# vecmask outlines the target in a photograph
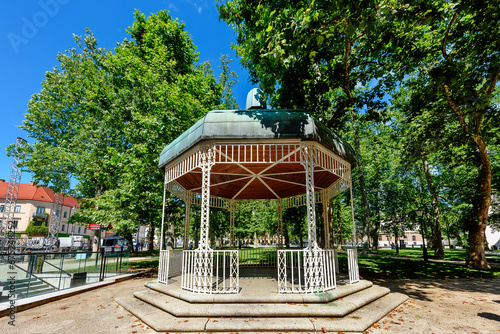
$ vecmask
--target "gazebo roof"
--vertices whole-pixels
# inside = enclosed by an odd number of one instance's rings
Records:
[[[331,130],[309,114],[306,110],[284,109],[253,109],[251,110],[216,110],[210,111],[190,128],[164,148],[160,154],[159,167],[164,168],[170,162],[196,145],[206,140],[232,140],[291,139],[312,140],[320,143],[338,155],[351,163],[353,168],[355,164],[355,155],[353,149]]]

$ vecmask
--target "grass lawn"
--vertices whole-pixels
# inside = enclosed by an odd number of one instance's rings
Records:
[[[500,278],[500,268],[493,268],[492,270],[484,271],[466,268],[463,263],[429,262],[425,263],[415,259],[422,257],[422,249],[402,249],[400,255],[406,256],[394,258],[395,254],[395,250],[381,250],[377,256],[359,256],[358,262],[359,266],[360,276],[365,279],[400,279],[404,278],[411,279],[441,279],[464,278]],[[255,264],[264,263],[276,257],[276,249],[270,248],[258,253],[243,250],[241,251],[239,260],[241,264]],[[154,257],[150,259],[138,261],[130,261],[128,265],[131,270],[140,269],[154,268],[158,266],[158,257]],[[464,261],[465,255],[465,250],[450,250],[446,249],[445,254],[445,260]],[[347,272],[347,256],[343,253],[339,253],[339,264],[341,272]]]
[[[430,262],[416,261],[411,259],[387,257],[388,256],[359,256],[358,261],[360,276],[365,279],[400,279],[404,278],[413,279],[440,279],[463,278],[500,278],[500,269],[494,267],[492,270],[484,271],[466,268],[464,264],[460,264],[440,262]],[[341,270],[347,271],[347,256],[344,254],[339,254],[339,263]]]
[[[128,263],[128,267],[132,269],[142,269],[158,267],[159,261],[159,257],[153,257],[148,259],[137,261],[129,261]]]
[[[445,249],[445,256],[441,259],[445,260],[460,261],[465,261],[466,249]],[[423,248],[401,248],[399,251],[399,257],[419,258],[423,258]],[[377,254],[381,255],[390,256],[396,256],[396,249],[379,249]],[[428,254],[429,258],[435,258],[433,255],[434,251],[430,249],[427,249]]]

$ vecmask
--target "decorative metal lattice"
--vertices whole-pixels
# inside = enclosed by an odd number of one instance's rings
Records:
[[[58,193],[54,192],[54,199],[52,204],[51,213],[49,228],[50,238],[54,238],[58,231],[60,225],[63,205],[64,196],[62,193]]]
[[[21,144],[26,143],[26,141],[18,136],[15,146],[8,187],[7,190],[4,209],[2,216],[2,220],[0,225],[0,229],[2,234],[6,234],[10,230],[9,226],[13,221],[20,183],[21,178],[22,170],[19,165],[21,161],[21,156],[19,152]]]

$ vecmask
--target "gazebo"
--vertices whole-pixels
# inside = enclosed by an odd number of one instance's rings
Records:
[[[322,292],[336,287],[337,258],[330,242],[326,242],[324,248],[319,248],[316,227],[316,203],[323,203],[323,221],[328,222],[328,208],[332,198],[349,189],[351,196],[351,207],[353,222],[353,241],[357,240],[352,205],[352,190],[351,171],[355,164],[355,154],[350,146],[305,110],[265,109],[259,104],[255,89],[248,94],[246,110],[212,110],[162,150],[158,165],[164,172],[164,208],[166,189],[185,202],[186,210],[181,285],[182,289],[197,293],[239,293],[239,253],[235,246],[235,211],[240,210],[274,209],[278,213],[277,289],[278,293],[301,293]],[[284,209],[297,206],[307,206],[307,248],[296,250],[282,248],[282,213]],[[230,216],[230,244],[231,250],[213,250],[209,243],[209,222],[210,208],[228,209]],[[193,250],[187,249],[191,205],[201,205],[201,212],[199,246]],[[169,253],[160,241],[160,261],[158,281],[167,284]],[[349,280],[351,284],[359,281],[356,247],[348,250]],[[325,240],[331,240],[332,231],[329,223],[324,223],[323,231]],[[162,218],[161,240],[165,239]]]

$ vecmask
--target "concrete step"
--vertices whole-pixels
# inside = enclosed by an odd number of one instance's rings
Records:
[[[157,331],[166,332],[222,332],[265,331],[312,332],[319,331],[362,332],[406,300],[408,297],[399,293],[389,293],[343,317],[297,317],[293,318],[287,317],[249,317],[251,316],[229,318],[225,317],[177,317],[139,299],[132,296],[115,299],[120,305],[139,318],[149,326]]]
[[[193,293],[182,289],[179,284],[175,284],[167,285],[154,281],[146,283],[145,286],[151,289],[162,293],[185,301],[191,303],[201,304],[210,303],[284,303],[327,303],[332,301],[368,288],[374,284],[370,281],[362,280],[354,284],[337,285],[336,288],[323,293],[307,294],[296,294],[288,293],[280,294],[276,292],[277,284],[276,280],[263,280],[261,285],[259,280],[254,279],[261,288],[259,289],[245,287],[239,294],[205,294]],[[243,282],[246,280],[242,279],[239,281]]]
[[[343,316],[368,303],[389,293],[389,289],[378,286],[373,286],[328,303],[274,303],[271,301],[262,301],[262,303],[225,303],[203,304],[194,305],[183,300],[152,290],[147,290],[135,292],[134,296],[171,314],[177,317],[196,317],[200,316],[213,317],[312,317],[320,316],[337,317]]]

